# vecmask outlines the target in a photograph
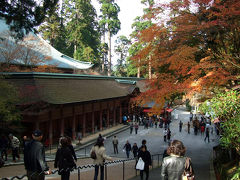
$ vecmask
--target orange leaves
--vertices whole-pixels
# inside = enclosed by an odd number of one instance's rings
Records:
[[[196,92],[200,92],[208,95],[207,91],[219,87],[225,86],[230,80],[234,80],[239,77],[240,67],[240,48],[239,50],[240,38],[239,34],[240,32],[239,24],[240,16],[240,0],[224,1],[200,0],[193,0],[195,9],[193,13],[191,10],[191,4],[189,0],[183,1],[175,1],[169,5],[165,5],[159,4],[159,7],[155,6],[156,11],[154,11],[155,15],[154,21],[162,15],[165,15],[164,8],[169,9],[169,18],[167,22],[163,23],[161,19],[152,26],[144,30],[139,33],[139,43],[143,44],[142,49],[137,54],[137,58],[135,58],[135,62],[140,65],[147,67],[151,64],[154,77],[148,84],[149,89],[138,98],[143,102],[150,100],[155,101],[162,105],[165,100],[171,98],[172,94],[183,92],[191,96]]]
[[[189,71],[189,67],[191,67],[196,64],[194,55],[197,50],[197,48],[195,47],[184,46],[186,45],[183,46],[178,48],[174,51],[173,50],[173,55],[169,57],[167,61],[170,65],[169,69],[171,70],[175,70],[177,74],[187,74]]]

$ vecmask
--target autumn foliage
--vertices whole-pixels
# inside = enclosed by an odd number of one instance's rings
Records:
[[[197,92],[212,92],[216,87],[221,88],[231,85],[231,82],[239,80],[240,64],[240,0],[177,0],[167,4],[156,3],[149,8],[149,13],[145,17],[155,23],[150,27],[142,31],[136,35],[139,42],[145,45],[137,54],[131,58],[138,66],[149,65],[150,61],[152,68],[153,78],[149,80],[147,84],[148,90],[137,99],[142,103],[153,100],[161,106],[152,108],[154,111],[158,111],[166,100],[170,98],[173,94],[180,93],[184,93],[190,96]]]

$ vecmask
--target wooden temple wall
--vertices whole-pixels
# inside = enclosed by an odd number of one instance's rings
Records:
[[[45,137],[43,138],[48,139],[50,144],[57,141],[60,136],[66,135],[70,136],[74,139],[76,139],[77,133],[81,133],[82,137],[89,135],[116,125],[122,122],[123,113],[128,113],[126,112],[130,107],[125,107],[128,101],[126,97],[112,100],[108,100],[97,102],[91,102],[79,104],[68,104],[56,106],[50,106],[49,109],[44,112],[32,115],[24,115],[23,123],[27,126],[26,132],[29,136],[34,129],[39,129],[43,131]]]

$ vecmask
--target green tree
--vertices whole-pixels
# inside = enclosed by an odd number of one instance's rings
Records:
[[[239,155],[240,155],[240,138],[239,140],[240,132],[240,110],[239,112],[240,106],[240,93],[234,90],[222,93],[215,94],[217,95],[204,103],[200,106],[200,110],[205,113],[211,114],[212,119],[213,121],[216,117],[220,120],[221,124],[221,135],[222,133],[221,143],[228,148],[235,148]]]
[[[7,24],[9,24],[12,31],[16,33],[18,38],[23,38],[25,32],[27,33],[37,26],[38,26],[43,22],[45,17],[48,12],[52,12],[53,11],[56,4],[57,4],[58,0],[45,0],[41,3],[38,2],[40,1],[32,0],[1,0],[0,13],[0,17],[4,17],[6,20]]]
[[[63,5],[64,9],[64,14],[66,22],[66,27],[69,41],[74,47],[74,58],[77,59],[84,61],[98,62],[99,60],[100,37],[100,35],[98,31],[98,24],[96,20],[96,13],[94,8],[91,3],[91,0],[72,0],[70,1],[66,0]]]
[[[150,22],[152,21],[146,20],[142,17],[138,16],[139,17],[136,17],[133,24],[132,23],[132,27],[134,30],[131,34],[132,41],[134,42],[129,49],[128,65],[127,70],[128,68],[128,76],[135,76],[140,77],[142,71],[142,77],[146,77],[146,69],[147,67],[143,64],[139,62],[141,61],[135,60],[137,61],[132,61],[132,58],[139,59],[141,58],[138,54],[140,51],[145,45],[145,43],[141,42],[139,38],[140,35],[143,30],[150,27],[154,23]]]
[[[116,39],[116,43],[114,51],[118,56],[117,63],[116,67],[115,76],[127,76],[126,63],[126,59],[128,55],[128,50],[131,43],[131,41],[125,36],[120,36]]]
[[[104,31],[106,29],[108,36],[108,76],[112,75],[111,74],[111,37],[116,34],[117,34],[120,29],[120,25],[121,25],[120,21],[118,18],[118,13],[120,12],[120,8],[115,1],[116,0],[99,0],[100,4],[101,4],[101,8],[100,10],[102,14],[100,17],[101,17],[101,20],[99,22],[100,26],[103,27]],[[105,32],[104,33],[105,35]]]
[[[39,30],[38,31],[42,33],[44,39],[49,41],[52,46],[55,47],[56,47],[56,43],[57,39],[60,35],[62,29],[61,28],[61,20],[59,12],[60,8],[58,3],[54,8],[53,11],[54,12],[48,12],[43,23],[39,28]]]
[[[3,128],[8,128],[10,124],[19,122],[19,121],[21,118],[19,110],[16,107],[17,102],[19,101],[19,97],[16,89],[10,84],[2,77],[0,77],[0,100],[1,98],[0,105],[0,128],[2,132],[5,129]]]

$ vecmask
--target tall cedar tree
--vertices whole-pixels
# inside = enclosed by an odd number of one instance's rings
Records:
[[[54,8],[58,1],[59,0],[47,0],[41,1],[41,4],[39,1],[29,0],[1,0],[0,11],[0,17],[4,17],[6,20],[7,24],[9,24],[12,31],[17,33],[17,37],[19,38],[23,38],[24,34],[34,29],[34,27],[39,26],[43,21],[47,12],[51,12]]]
[[[95,10],[91,3],[91,0],[69,0],[71,1],[66,0],[63,5],[64,9],[65,16],[64,18],[67,30],[67,31],[69,42],[73,44],[74,48],[74,58],[79,60],[86,61],[90,61],[96,63],[99,61],[100,36],[99,32],[98,31],[98,24],[96,20],[97,15]]]
[[[128,52],[131,42],[127,37],[122,35],[123,36],[119,36],[115,42],[116,42],[115,48],[114,50],[115,52],[118,56],[117,63],[116,67],[115,76],[127,76],[127,71],[126,66],[127,64],[126,59],[128,55]]]
[[[60,35],[61,31],[61,19],[59,13],[59,4],[57,4],[54,9],[52,13],[47,13],[46,17],[44,21],[44,23],[42,23],[38,31],[42,33],[44,39],[49,40],[50,44],[54,47],[56,47],[56,43],[57,39]]]
[[[147,44],[132,58],[137,64],[140,59],[141,63],[147,65],[150,60],[146,60],[151,54],[151,64],[155,72],[154,77],[148,84],[148,91],[142,94],[138,100],[143,103],[154,100],[159,106],[153,108],[153,112],[159,112],[163,105],[166,99],[170,98],[172,94],[185,92],[189,95],[202,90],[211,92],[216,87],[223,87],[233,80],[239,80],[240,64],[240,31],[239,27],[240,17],[240,4],[238,0],[219,0],[215,1],[209,0],[180,0],[165,4],[157,4],[149,8],[149,13],[144,17],[156,23],[139,33],[139,42]],[[168,9],[168,15],[165,14]]]
[[[134,30],[131,34],[132,41],[133,43],[131,47],[129,49],[129,54],[128,61],[129,66],[127,67],[129,76],[133,76],[137,74],[137,77],[144,76],[142,77],[146,77],[146,66],[142,63],[141,63],[140,59],[137,61],[131,61],[131,57],[136,56],[137,56],[137,54],[145,45],[145,43],[138,40],[140,33],[143,30],[150,27],[153,23],[149,20],[147,20],[142,17],[136,17],[133,24],[132,23],[132,27]]]
[[[108,37],[108,76],[111,76],[111,38],[112,36],[117,34],[120,29],[120,25],[121,25],[120,21],[118,18],[118,13],[120,12],[120,8],[115,1],[116,0],[99,0],[99,1],[101,4],[101,10],[100,8],[101,13],[102,13],[100,22],[99,23],[102,28],[103,29],[107,31]]]

